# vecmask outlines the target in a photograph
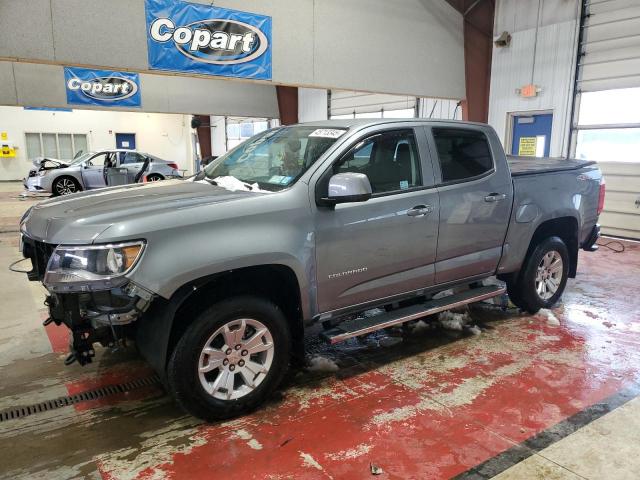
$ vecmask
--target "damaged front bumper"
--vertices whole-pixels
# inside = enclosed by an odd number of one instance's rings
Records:
[[[52,322],[59,326],[63,324],[71,330],[70,347],[70,353],[65,363],[69,364],[76,360],[82,365],[90,363],[95,355],[94,344],[98,343],[105,347],[113,348],[133,336],[134,323],[150,307],[155,295],[129,282],[126,286],[104,291],[73,293],[62,293],[50,292],[45,302],[49,309],[49,318],[44,322],[47,324]]]
[[[64,325],[71,330],[70,353],[65,363],[77,361],[82,365],[90,363],[95,355],[94,344],[98,343],[106,347],[116,347],[126,339],[132,337],[135,329],[135,323],[147,310],[156,297],[153,293],[139,286],[125,277],[121,277],[113,282],[102,282],[100,289],[95,290],[86,285],[72,291],[58,285],[46,285],[45,278],[48,262],[56,249],[56,245],[34,240],[23,234],[21,234],[21,248],[23,256],[31,261],[31,270],[26,273],[30,281],[39,281],[43,283],[48,292],[45,302],[49,310],[49,316],[45,322],[45,326],[49,324]]]

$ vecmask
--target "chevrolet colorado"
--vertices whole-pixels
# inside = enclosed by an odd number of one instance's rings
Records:
[[[487,125],[451,121],[358,119],[285,126],[260,133],[214,161],[190,179],[108,188],[48,200],[31,208],[20,222],[23,257],[31,259],[29,279],[44,282],[51,321],[71,329],[70,361],[91,362],[96,342],[108,347],[130,336],[180,404],[193,415],[209,420],[234,416],[256,407],[278,386],[291,360],[303,357],[304,327],[320,321],[324,339],[333,343],[505,293],[505,288],[515,304],[530,313],[552,305],[561,297],[568,278],[576,275],[579,248],[594,251],[599,232],[597,220],[603,205],[604,181],[594,162],[507,157],[494,131]],[[507,285],[482,286],[482,280],[495,275]],[[385,311],[377,316],[360,315],[375,306]]]

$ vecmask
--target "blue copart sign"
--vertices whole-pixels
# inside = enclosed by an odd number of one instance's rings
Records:
[[[135,73],[85,69],[79,68],[65,67],[64,72],[67,100],[68,104],[85,104],[107,107],[141,107],[141,97],[139,75]]]
[[[163,0],[145,0],[149,64],[151,69],[185,72],[222,76],[270,80],[272,67],[271,55],[272,45],[271,35],[272,25],[271,17],[207,5]]]

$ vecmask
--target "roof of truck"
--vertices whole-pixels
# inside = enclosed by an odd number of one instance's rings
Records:
[[[300,125],[314,126],[326,128],[347,128],[371,126],[385,124],[408,122],[417,122],[427,124],[454,123],[462,125],[474,125],[488,127],[486,123],[471,122],[456,120],[430,119],[426,118],[355,118],[353,119],[337,119],[317,121],[307,122],[301,123]]]

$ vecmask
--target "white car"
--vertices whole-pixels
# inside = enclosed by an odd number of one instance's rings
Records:
[[[181,176],[176,163],[163,160],[147,153],[131,150],[115,149],[96,152],[78,153],[72,162],[55,159],[40,157],[33,160],[34,168],[29,171],[28,177],[22,180],[27,192],[48,193],[55,195],[65,195],[85,190],[105,187],[111,185],[119,185],[144,181],[157,181]]]

